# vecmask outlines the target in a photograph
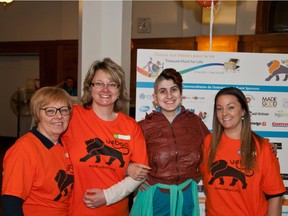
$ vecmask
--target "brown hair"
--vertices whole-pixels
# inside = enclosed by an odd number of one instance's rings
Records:
[[[215,157],[221,136],[224,130],[223,126],[218,122],[216,111],[217,107],[216,103],[219,96],[226,95],[231,95],[236,97],[238,101],[241,105],[241,107],[244,111],[244,114],[242,120],[241,138],[240,136],[241,144],[240,150],[241,152],[241,166],[245,168],[246,171],[250,171],[255,166],[256,158],[256,143],[255,138],[261,145],[263,142],[263,138],[254,133],[251,129],[251,122],[249,109],[247,101],[245,96],[242,91],[237,88],[233,87],[228,87],[222,89],[216,94],[214,102],[213,130],[213,134],[212,139],[210,145],[210,150],[208,158],[208,171],[211,166]]]
[[[91,89],[91,83],[97,71],[101,70],[105,72],[109,75],[110,75],[113,82],[117,83],[120,89],[120,93],[119,98],[115,101],[114,106],[114,111],[117,112],[121,110],[122,108],[123,103],[125,103],[129,101],[129,99],[126,87],[125,80],[125,73],[121,66],[120,66],[113,61],[109,58],[104,58],[103,61],[94,61],[90,67],[86,75],[83,85],[83,90],[84,94],[81,99],[82,104],[84,108],[88,109],[91,108],[93,100],[92,98]]]
[[[181,74],[174,69],[172,68],[165,68],[161,73],[156,79],[154,83],[154,92],[156,95],[158,87],[158,86],[161,81],[166,80],[173,80],[173,81],[178,87],[180,91],[181,95],[182,95],[183,88],[182,86],[183,80]]]

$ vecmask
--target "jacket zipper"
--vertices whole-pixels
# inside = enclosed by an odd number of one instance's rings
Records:
[[[172,122],[170,126],[171,126],[171,128],[174,140],[174,145],[176,150],[175,153],[176,171],[177,169],[177,180],[176,182],[178,186],[179,182],[179,173],[178,158],[178,148],[174,132],[173,125],[174,120],[178,117],[176,116]]]

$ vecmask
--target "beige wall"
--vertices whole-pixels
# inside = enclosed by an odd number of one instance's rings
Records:
[[[78,39],[78,1],[18,1],[16,0],[5,8],[0,7],[0,41],[20,41],[45,40]],[[131,28],[132,38],[150,38],[173,37],[185,37],[203,35],[209,35],[209,24],[202,24],[202,14],[210,15],[209,9],[203,9],[194,1],[138,1],[133,1],[132,8],[132,26]],[[214,15],[215,17],[213,31],[213,35],[250,34],[254,34],[255,30],[256,11],[257,1],[244,0],[240,1],[220,1],[218,12]],[[150,33],[137,33],[137,22],[138,18],[151,18],[152,24],[152,29]]]
[[[29,1],[31,2],[23,1],[18,1],[16,0],[6,7],[0,6],[0,41],[22,41],[45,40],[78,39],[78,1]]]
[[[0,42],[9,41],[27,41],[50,40],[58,40],[79,39],[78,1],[33,1],[13,0],[15,1],[6,7],[0,6]],[[194,1],[142,1],[134,0],[132,6],[132,15],[131,38],[140,38],[185,37],[203,35],[209,35],[209,24],[203,24],[203,15],[210,9],[203,9]],[[0,109],[0,136],[16,136],[17,132],[17,119],[10,108],[10,96],[16,91],[18,87],[25,87],[26,80],[30,78],[39,78],[38,63],[38,57],[34,56],[5,56],[0,56],[0,69],[1,81],[0,90],[1,104],[3,104]],[[215,20],[213,30],[213,35],[242,34],[254,34],[255,30],[256,11],[257,1],[246,0],[234,2],[220,1],[218,12],[215,15]],[[150,33],[137,33],[137,18],[151,18],[152,24],[152,28]],[[224,23],[220,21],[225,19],[230,22]],[[129,76],[127,82],[130,83]],[[113,13],[111,17],[113,20]]]
[[[150,38],[185,37],[194,36],[209,35],[210,31],[210,9],[204,9],[198,5],[195,1],[133,1],[132,34],[132,38]],[[214,14],[213,31],[213,35],[247,35],[255,33],[256,11],[257,7],[257,1],[241,0],[243,1],[221,1],[215,6],[215,10],[218,9]],[[150,33],[137,33],[137,18],[151,18],[152,27]],[[205,19],[208,19],[208,23],[205,23]]]
[[[55,1],[34,1],[30,2],[22,1],[15,1],[5,8],[0,5],[0,41],[25,41],[48,40],[53,40],[78,39],[78,2],[76,1],[59,2]],[[39,57],[34,55],[4,55],[0,56],[0,73],[1,77],[0,94],[1,101],[0,116],[0,136],[17,137],[17,117],[12,111],[10,107],[10,100],[11,96],[17,89],[26,87],[26,83],[27,79],[39,79]],[[20,135],[26,132],[29,128],[31,126],[30,119],[26,117],[20,117]]]

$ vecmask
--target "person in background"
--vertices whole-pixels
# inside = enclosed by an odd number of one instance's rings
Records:
[[[223,215],[246,216],[244,215],[274,216],[281,215],[282,201],[282,195],[286,192],[280,173],[279,161],[273,152],[271,146],[267,140],[259,136],[251,130],[251,124],[249,108],[244,94],[238,88],[230,87],[222,89],[216,94],[214,104],[213,133],[206,137],[203,152],[203,162],[201,165],[201,170],[203,177],[203,183],[206,194],[206,216]]]
[[[56,87],[62,88],[71,96],[77,96],[77,88],[75,86],[74,80],[71,76],[67,76],[64,81],[63,81],[56,85]]]
[[[151,113],[146,115],[145,119],[140,121],[139,124],[145,137],[147,148],[149,165],[151,169],[144,185],[145,190],[139,190],[131,211],[131,216],[157,216],[161,215],[186,216],[191,215],[195,216],[199,215],[198,193],[197,184],[200,178],[199,166],[201,162],[202,154],[202,145],[206,136],[209,132],[209,130],[198,116],[181,106],[183,89],[182,85],[183,81],[181,74],[172,68],[166,68],[162,72],[155,81],[153,98],[156,110]]]
[[[32,130],[18,139],[14,145],[8,149],[5,155],[3,165],[2,204],[4,216],[21,216],[25,215],[32,216],[38,216],[42,215],[49,216],[68,216],[69,201],[74,180],[70,161],[67,152],[61,142],[60,136],[67,129],[72,111],[72,104],[71,97],[62,89],[55,87],[43,87],[35,92],[32,97],[30,103],[31,114],[36,124]]]
[[[73,166],[75,181],[70,211],[70,215],[81,216],[95,215],[102,216],[112,216],[119,215],[124,216],[129,214],[128,201],[127,195],[138,187],[146,177],[149,170],[147,166],[147,157],[145,141],[140,128],[136,121],[130,117],[120,112],[123,105],[129,100],[125,84],[125,74],[122,68],[108,57],[102,60],[93,62],[89,69],[84,81],[83,88],[84,95],[81,99],[82,105],[74,105],[73,115],[68,129],[62,137],[70,155]],[[126,176],[126,170],[132,161],[137,168],[134,172],[136,177]]]

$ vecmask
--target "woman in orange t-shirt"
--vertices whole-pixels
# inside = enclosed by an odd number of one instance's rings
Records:
[[[73,186],[74,179],[67,152],[61,142],[60,138],[61,134],[65,131],[69,123],[70,117],[72,110],[72,101],[69,95],[62,89],[55,87],[43,87],[35,92],[30,102],[30,107],[31,113],[36,125],[32,130],[21,137],[15,143],[6,153],[4,158],[3,167],[2,201],[3,213],[4,216],[20,216],[24,215],[33,216],[38,216],[42,215],[49,216],[67,216],[69,209],[69,200]]]
[[[282,203],[282,195],[286,192],[280,173],[279,161],[273,152],[270,144],[267,139],[260,137],[251,130],[251,123],[249,110],[245,95],[239,89],[232,87],[221,89],[215,97],[213,127],[213,134],[208,135],[205,140],[203,152],[203,162],[201,165],[204,189],[206,194],[206,216],[218,215],[251,216],[281,215]]]
[[[120,112],[123,104],[129,100],[125,84],[125,74],[123,69],[109,58],[106,58],[101,61],[96,61],[92,63],[85,78],[83,90],[84,94],[81,99],[82,105],[74,105],[73,115],[68,128],[63,137],[63,141],[67,148],[70,155],[74,173],[75,180],[70,211],[70,215],[80,216],[86,216],[95,215],[99,216],[118,215],[124,216],[129,214],[129,208],[127,195],[137,188],[142,182],[125,175],[130,162],[138,164],[140,179],[144,179],[148,171],[146,164],[148,163],[145,140],[139,125],[134,119]]]

